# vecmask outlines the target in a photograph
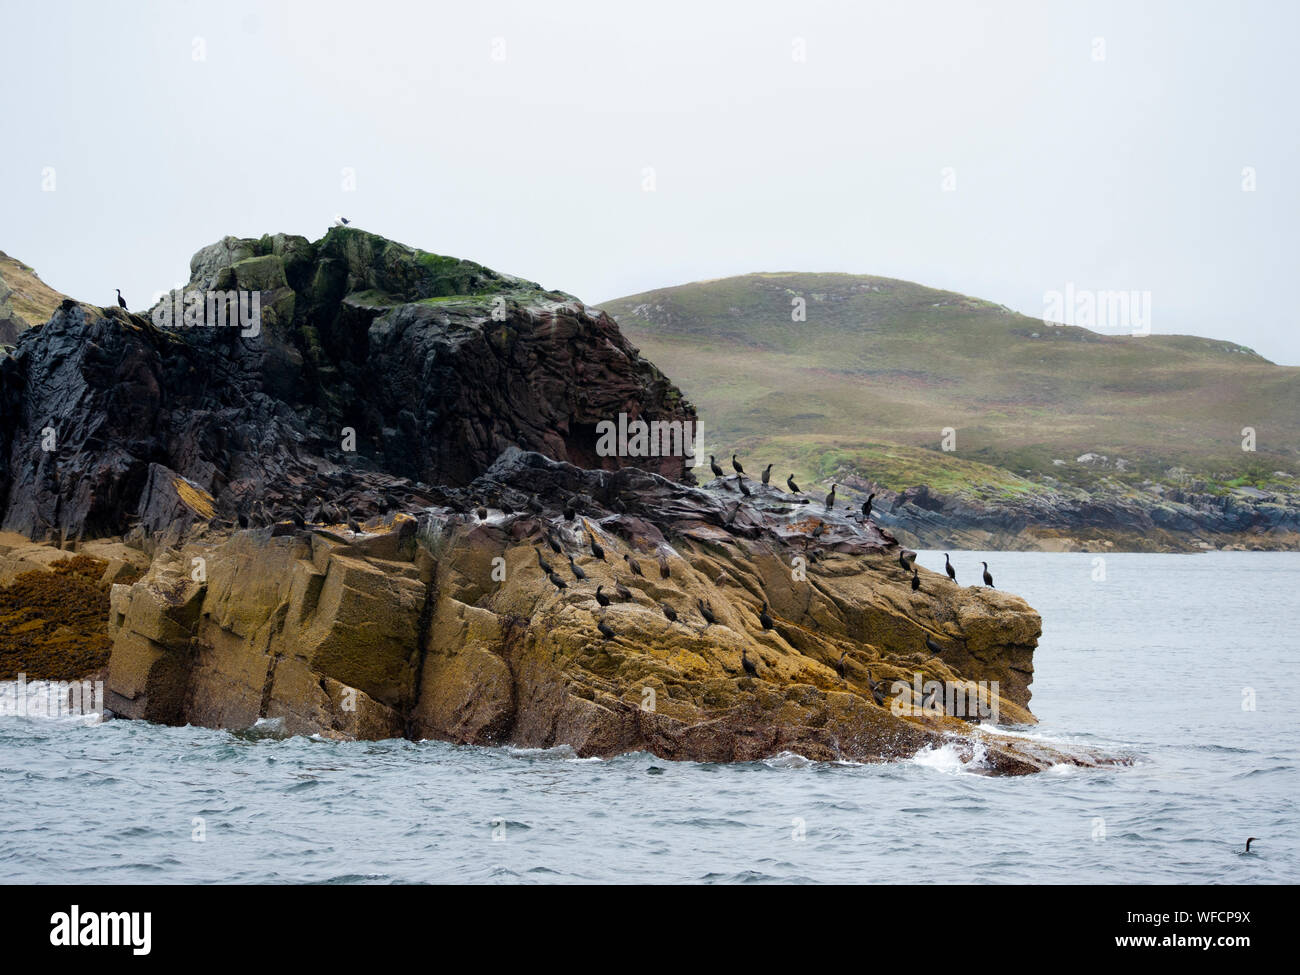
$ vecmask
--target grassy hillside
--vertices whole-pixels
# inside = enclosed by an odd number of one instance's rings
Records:
[[[30,267],[0,251],[0,344],[11,344],[20,332],[31,326],[42,324],[48,320],[65,296],[47,286]]]
[[[602,303],[644,354],[662,368],[698,406],[709,443],[772,460],[812,479],[846,462],[892,489],[916,484],[980,486],[980,491],[1034,489],[1023,477],[1049,476],[1086,489],[1102,478],[1113,483],[1196,479],[1209,490],[1274,482],[1274,471],[1300,471],[1300,369],[1277,366],[1236,343],[1176,335],[1104,335],[1078,327],[1052,326],[991,303],[892,279],[842,274],[762,273],[667,288]],[[1248,425],[1257,431],[1257,453],[1241,451],[1241,430]],[[938,452],[944,427],[957,430],[957,452]],[[806,299],[807,321],[791,321],[791,300]],[[1109,456],[1110,465],[1079,464],[1075,459],[1088,452]]]

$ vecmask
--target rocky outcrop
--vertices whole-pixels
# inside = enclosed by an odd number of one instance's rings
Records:
[[[964,589],[922,569],[922,592],[912,593],[887,533],[837,512],[790,503],[790,496],[755,485],[743,504],[732,479],[695,488],[638,470],[588,471],[512,449],[463,494],[499,496],[514,513],[458,514],[446,505],[372,521],[362,532],[283,526],[230,533],[198,533],[174,553],[161,555],[143,581],[113,588],[108,706],[124,716],[234,728],[277,719],[287,732],[365,738],[401,735],[476,744],[569,745],[581,756],[646,750],[666,758],[711,761],[749,760],[790,750],[816,759],[887,760],[954,740],[997,772],[1026,773],[1063,760],[1091,764],[1096,757],[1054,751],[981,730],[941,709],[914,710],[927,680],[956,688],[984,681],[984,706],[996,707],[1001,723],[1033,722],[1027,706],[1039,617],[1020,598],[994,590]],[[540,551],[566,586],[559,590],[538,566]],[[522,510],[532,494],[556,501],[539,512]],[[875,704],[868,678],[878,680],[888,697]],[[768,602],[775,626],[764,630],[758,612]],[[924,648],[927,634],[946,648],[936,657]],[[595,600],[597,586],[614,601],[605,609]],[[716,619],[708,626],[696,600],[703,600]],[[585,580],[569,569],[570,554]]]
[[[0,346],[12,345],[21,333],[46,321],[65,297],[42,282],[32,268],[0,251]]]
[[[145,532],[179,532],[212,515],[233,525],[258,502],[268,522],[312,503],[317,494],[359,517],[433,498],[423,485],[464,485],[486,469],[507,446],[515,445],[587,467],[617,468],[630,460],[597,452],[597,425],[623,414],[648,421],[689,422],[695,413],[672,384],[625,340],[612,320],[570,296],[464,261],[431,254],[343,227],[316,242],[281,235],[253,240],[227,239],[195,254],[187,294],[244,292],[258,295],[258,327],[184,326],[184,314],[158,328],[159,308],[146,317],[65,300],[45,326],[20,336],[13,354],[0,360],[0,526],[33,538],[91,537],[124,531],[137,522]],[[162,504],[177,483],[208,499],[212,512]],[[672,478],[687,475],[681,452],[634,461]]]

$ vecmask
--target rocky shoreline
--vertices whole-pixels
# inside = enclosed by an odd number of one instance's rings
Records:
[[[692,405],[622,337],[611,318],[539,286],[347,228],[314,243],[284,236],[223,241],[194,255],[192,289],[255,289],[266,317],[258,331],[159,328],[150,317],[65,300],[49,321],[20,335],[13,354],[0,361],[0,504],[8,540],[0,549],[0,586],[47,584],[41,574],[75,577],[91,604],[106,595],[106,703],[120,717],[241,730],[270,720],[289,733],[348,739],[431,738],[474,745],[569,746],[585,757],[643,750],[671,760],[745,761],[791,751],[816,760],[887,761],[949,743],[990,773],[1023,774],[1064,762],[1093,766],[1115,760],[998,734],[995,724],[1033,724],[1029,691],[1041,619],[1021,598],[989,588],[962,588],[922,568],[915,591],[893,534],[842,502],[836,507],[730,475],[696,487],[683,454],[627,457],[596,450],[597,426],[620,416],[675,424],[694,421]],[[51,620],[19,618],[0,625],[8,663],[33,677],[70,678],[22,636]]]

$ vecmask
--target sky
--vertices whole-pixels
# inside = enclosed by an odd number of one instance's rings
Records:
[[[1137,292],[1150,302],[1150,330],[1228,338],[1280,363],[1300,366],[1300,332],[1290,296],[1300,259],[1299,2],[1091,2],[673,2],[241,3],[0,2],[6,37],[5,139],[0,156],[0,249],[33,266],[54,289],[105,305],[119,286],[134,308],[187,279],[190,254],[221,237],[283,232],[319,238],[339,213],[361,228],[437,253],[463,257],[576,295],[590,304],[654,288],[757,271],[839,271],[889,276],[973,295],[1042,317],[1051,292]]]

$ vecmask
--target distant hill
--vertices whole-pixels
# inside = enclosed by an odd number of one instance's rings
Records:
[[[924,483],[934,491],[990,500],[1057,491],[1139,497],[1168,490],[1224,497],[1236,491],[1291,494],[1300,465],[1300,368],[1278,366],[1237,343],[1181,335],[1115,336],[1072,326],[1053,326],[986,301],[888,278],[847,274],[761,273],[665,288],[601,303],[645,355],[665,370],[699,408],[708,441],[722,452],[734,449],[812,483],[855,476],[865,484],[897,492]],[[956,451],[940,451],[943,429],[956,429]],[[1241,450],[1244,427],[1256,430],[1257,452]],[[806,302],[806,322],[791,321],[792,299]]]
[[[0,251],[0,345],[11,345],[22,330],[46,322],[65,297],[42,282],[32,268]]]

